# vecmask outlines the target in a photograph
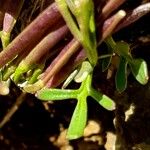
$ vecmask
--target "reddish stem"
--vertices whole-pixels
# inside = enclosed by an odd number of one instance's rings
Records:
[[[61,27],[55,31],[54,31],[50,33],[40,41],[41,42],[34,47],[34,48],[27,56],[23,61],[25,65],[29,65],[34,64],[40,60],[49,50],[50,53],[50,49],[56,45],[60,40],[64,38],[64,37],[68,32],[69,31],[66,25],[65,25]]]
[[[85,53],[85,49],[84,51],[83,49],[79,51],[72,56],[65,66],[63,66],[59,72],[51,77],[51,79],[47,82],[46,87],[51,88],[57,87],[59,85],[64,81],[75,68],[79,65],[87,58]]]
[[[66,64],[71,57],[80,47],[80,43],[74,39],[69,43],[69,44],[65,46],[59,54],[50,65],[46,70],[41,77],[41,80],[46,84],[54,74],[58,73],[61,68]]]
[[[61,20],[62,17],[61,16],[59,12],[55,3],[53,3],[44,11],[28,26],[10,43],[5,50],[0,53],[0,68],[2,67],[10,61],[17,55],[21,53],[26,50],[27,47],[32,44],[36,45],[52,26]]]
[[[127,14],[125,18],[121,21],[115,30],[115,32],[116,32],[121,29],[133,23],[139,19],[143,16],[149,13],[150,11],[150,2],[142,5],[141,5],[133,10],[129,12],[127,12]]]
[[[3,27],[3,31],[9,33],[12,31],[14,23],[13,24],[14,20],[16,20],[19,14],[21,9],[24,2],[24,0],[7,0],[6,3],[5,8],[6,10],[4,18]]]
[[[106,18],[114,11],[127,0],[109,0],[106,4],[102,10],[102,11],[103,18]]]

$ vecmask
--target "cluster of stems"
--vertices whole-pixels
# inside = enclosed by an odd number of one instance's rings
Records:
[[[129,12],[127,12],[120,10],[114,14],[112,14],[119,6],[125,2],[125,0],[109,0],[103,7],[101,11],[98,11],[101,3],[95,1],[95,3],[100,4],[96,6],[92,3],[86,3],[86,1],[61,1],[57,0],[46,8],[43,12],[39,14],[35,20],[33,21],[9,44],[10,34],[14,26],[21,9],[24,1],[12,1],[8,0],[2,2],[0,6],[0,18],[2,26],[1,37],[3,45],[3,50],[0,54],[0,67],[3,68],[2,75],[2,80],[7,80],[13,73],[13,79],[15,83],[19,83],[24,78],[28,80],[28,83],[35,83],[31,87],[27,85],[25,89],[29,92],[35,92],[45,86],[52,87],[56,86],[66,79],[69,74],[79,65],[80,65],[83,60],[88,59],[93,66],[95,66],[97,62],[97,46],[108,36],[126,26],[132,23],[141,17],[149,12],[150,4],[148,3],[142,5]],[[58,55],[46,69],[47,60],[50,60],[51,56],[51,53],[55,53],[56,45],[61,52],[57,51]],[[61,50],[62,46],[60,42],[69,34],[70,30],[75,39],[67,38],[66,46]],[[32,72],[32,77],[28,77],[28,72]],[[75,15],[76,21],[72,19],[72,15]],[[84,13],[88,7],[87,15]],[[98,35],[98,38],[96,38],[96,30]],[[56,76],[60,76],[58,81],[54,81],[59,78]],[[94,10],[98,12],[96,14]],[[95,20],[97,21],[95,26]],[[34,87],[33,90],[29,91]]]

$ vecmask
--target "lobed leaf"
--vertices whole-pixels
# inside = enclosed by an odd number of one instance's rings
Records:
[[[126,59],[128,60],[126,61],[130,61],[132,58],[130,51],[130,49],[129,44],[123,41],[119,42],[118,43],[117,41],[115,50],[118,55],[124,57]]]
[[[52,89],[44,88],[42,89],[36,93],[36,97],[41,100],[47,100],[45,101],[50,100],[56,100],[71,99],[76,99],[77,96],[76,95],[78,94],[77,90],[70,90],[56,89]]]
[[[90,96],[96,100],[101,106],[108,110],[114,110],[115,108],[115,104],[112,99],[111,99],[107,96],[99,92],[94,89],[91,89],[90,94]]]
[[[144,85],[145,84],[147,83],[149,78],[147,65],[145,61],[142,59],[133,59],[132,62],[129,63],[132,73],[138,82]]]
[[[80,69],[78,73],[75,77],[74,80],[78,83],[79,83],[85,80],[89,74],[93,71],[93,67],[91,65],[88,61],[84,61],[82,64]]]
[[[126,59],[125,59],[122,57],[120,57],[120,61],[119,66],[117,70],[117,72],[115,77],[116,87],[119,92],[121,92],[125,90],[127,85],[127,63]]]
[[[83,98],[78,99],[77,105],[75,109],[72,117],[71,120],[68,130],[67,134],[67,138],[71,140],[79,138],[83,136],[85,125],[86,127],[87,115],[87,106],[86,97],[81,97]]]

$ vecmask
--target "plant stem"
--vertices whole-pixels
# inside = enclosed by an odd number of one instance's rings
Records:
[[[71,57],[80,47],[80,43],[74,39],[69,43],[69,44],[64,47],[64,48],[54,60],[41,76],[39,80],[34,84],[32,85],[28,85],[24,87],[24,90],[30,93],[33,93],[37,91],[38,90],[39,90],[45,86],[52,76],[59,72],[60,69],[68,62]]]
[[[51,64],[46,70],[43,75],[41,79],[42,79],[44,83],[47,83],[51,77],[53,75],[57,73],[55,72],[58,72],[62,67],[63,66],[67,63],[70,58],[80,47],[80,43],[74,39],[65,47],[64,48],[60,53],[54,60]]]
[[[24,1],[25,0],[6,0],[5,9],[5,13],[3,23],[3,28],[1,37],[3,48],[6,48],[10,41],[10,35],[13,28],[17,20],[19,14],[23,5]]]
[[[49,88],[56,87],[62,83],[75,68],[79,65],[87,58],[84,50],[83,49],[79,51],[76,52],[74,56],[70,58],[70,59],[65,66],[63,66],[59,72],[52,76],[50,80],[47,82],[46,87]]]
[[[116,27],[119,22],[124,18],[126,14],[125,11],[121,10],[117,12],[112,18],[107,21],[109,22],[105,21],[104,23],[102,35],[102,40],[97,44],[99,45],[107,36],[111,35],[113,31]],[[109,27],[108,25],[109,23]],[[105,27],[106,25],[106,29]]]
[[[128,0],[109,0],[106,4],[102,10],[102,11],[103,18],[106,18],[115,10],[126,1]]]
[[[122,21],[122,23],[121,21],[115,30],[115,32],[116,32],[121,29],[133,23],[139,19],[143,16],[149,13],[150,11],[150,2],[148,3],[141,5],[129,12],[128,11],[126,16]]]
[[[32,44],[36,45],[46,33],[53,25],[61,20],[61,16],[59,12],[55,3],[53,3],[44,11],[28,26],[10,43],[5,50],[0,53],[0,68],[2,67],[10,61],[17,55],[21,53],[26,50],[27,47]]]
[[[47,54],[47,52],[51,50],[51,48],[55,46],[68,32],[69,31],[66,25],[62,26],[64,27],[61,27],[55,31],[54,31],[50,33],[38,44],[34,48],[27,56],[26,58],[21,61],[14,74],[14,81],[17,83],[19,79],[22,74],[37,66],[37,64],[41,58]]]

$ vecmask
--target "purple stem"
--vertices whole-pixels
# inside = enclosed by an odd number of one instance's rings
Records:
[[[16,83],[18,82],[21,75],[26,72],[33,68],[37,67],[38,64],[41,64],[41,60],[45,60],[43,61],[42,62],[44,67],[45,62],[47,58],[46,55],[50,49],[54,46],[67,34],[69,30],[65,24],[64,26],[58,29],[57,30],[50,33],[38,44],[34,48],[25,58],[25,59],[22,60],[16,70],[14,74],[14,80]]]
[[[104,18],[106,18],[114,11],[121,5],[126,1],[128,0],[109,0],[106,4],[102,10],[103,19]]]
[[[61,20],[61,15],[59,12],[55,3],[53,3],[44,11],[28,26],[9,44],[5,50],[0,53],[0,68],[2,67],[10,61],[17,55],[21,53],[26,50],[26,48],[30,45],[34,43],[35,45],[41,40],[48,30],[49,29],[55,24]]]
[[[139,19],[143,16],[150,12],[150,2],[142,5],[141,5],[130,12],[127,12],[127,14],[125,18],[121,21],[115,30],[115,32],[116,32],[121,29],[133,23]]]
[[[72,56],[65,66],[63,66],[59,72],[51,77],[51,79],[47,82],[46,87],[51,88],[53,88],[59,86],[69,75],[75,68],[79,65],[87,58],[85,53],[85,49],[84,51],[83,49],[79,51]]]
[[[24,2],[24,0],[7,0],[5,7],[6,10],[3,23],[3,31],[9,33],[12,31],[14,24],[14,23],[16,20],[21,10],[22,6]]]
[[[80,47],[80,43],[74,39],[70,42],[70,43],[66,45],[58,55],[53,61],[43,74],[42,73],[41,79],[44,83],[45,84],[47,83],[54,74],[58,73],[61,68],[67,63],[70,58]]]
[[[65,25],[61,27],[55,31],[54,31],[50,33],[45,37],[44,36],[43,40],[41,40],[27,56],[23,61],[26,65],[29,65],[34,64],[40,60],[50,49],[56,45],[59,41],[65,37],[65,36],[69,31],[68,27]]]
[[[104,23],[102,29],[99,34],[102,34],[101,39],[99,41],[98,45],[108,36],[112,34],[114,31],[119,22],[124,18],[126,14],[125,11],[121,10],[119,11],[114,15],[107,19]]]

